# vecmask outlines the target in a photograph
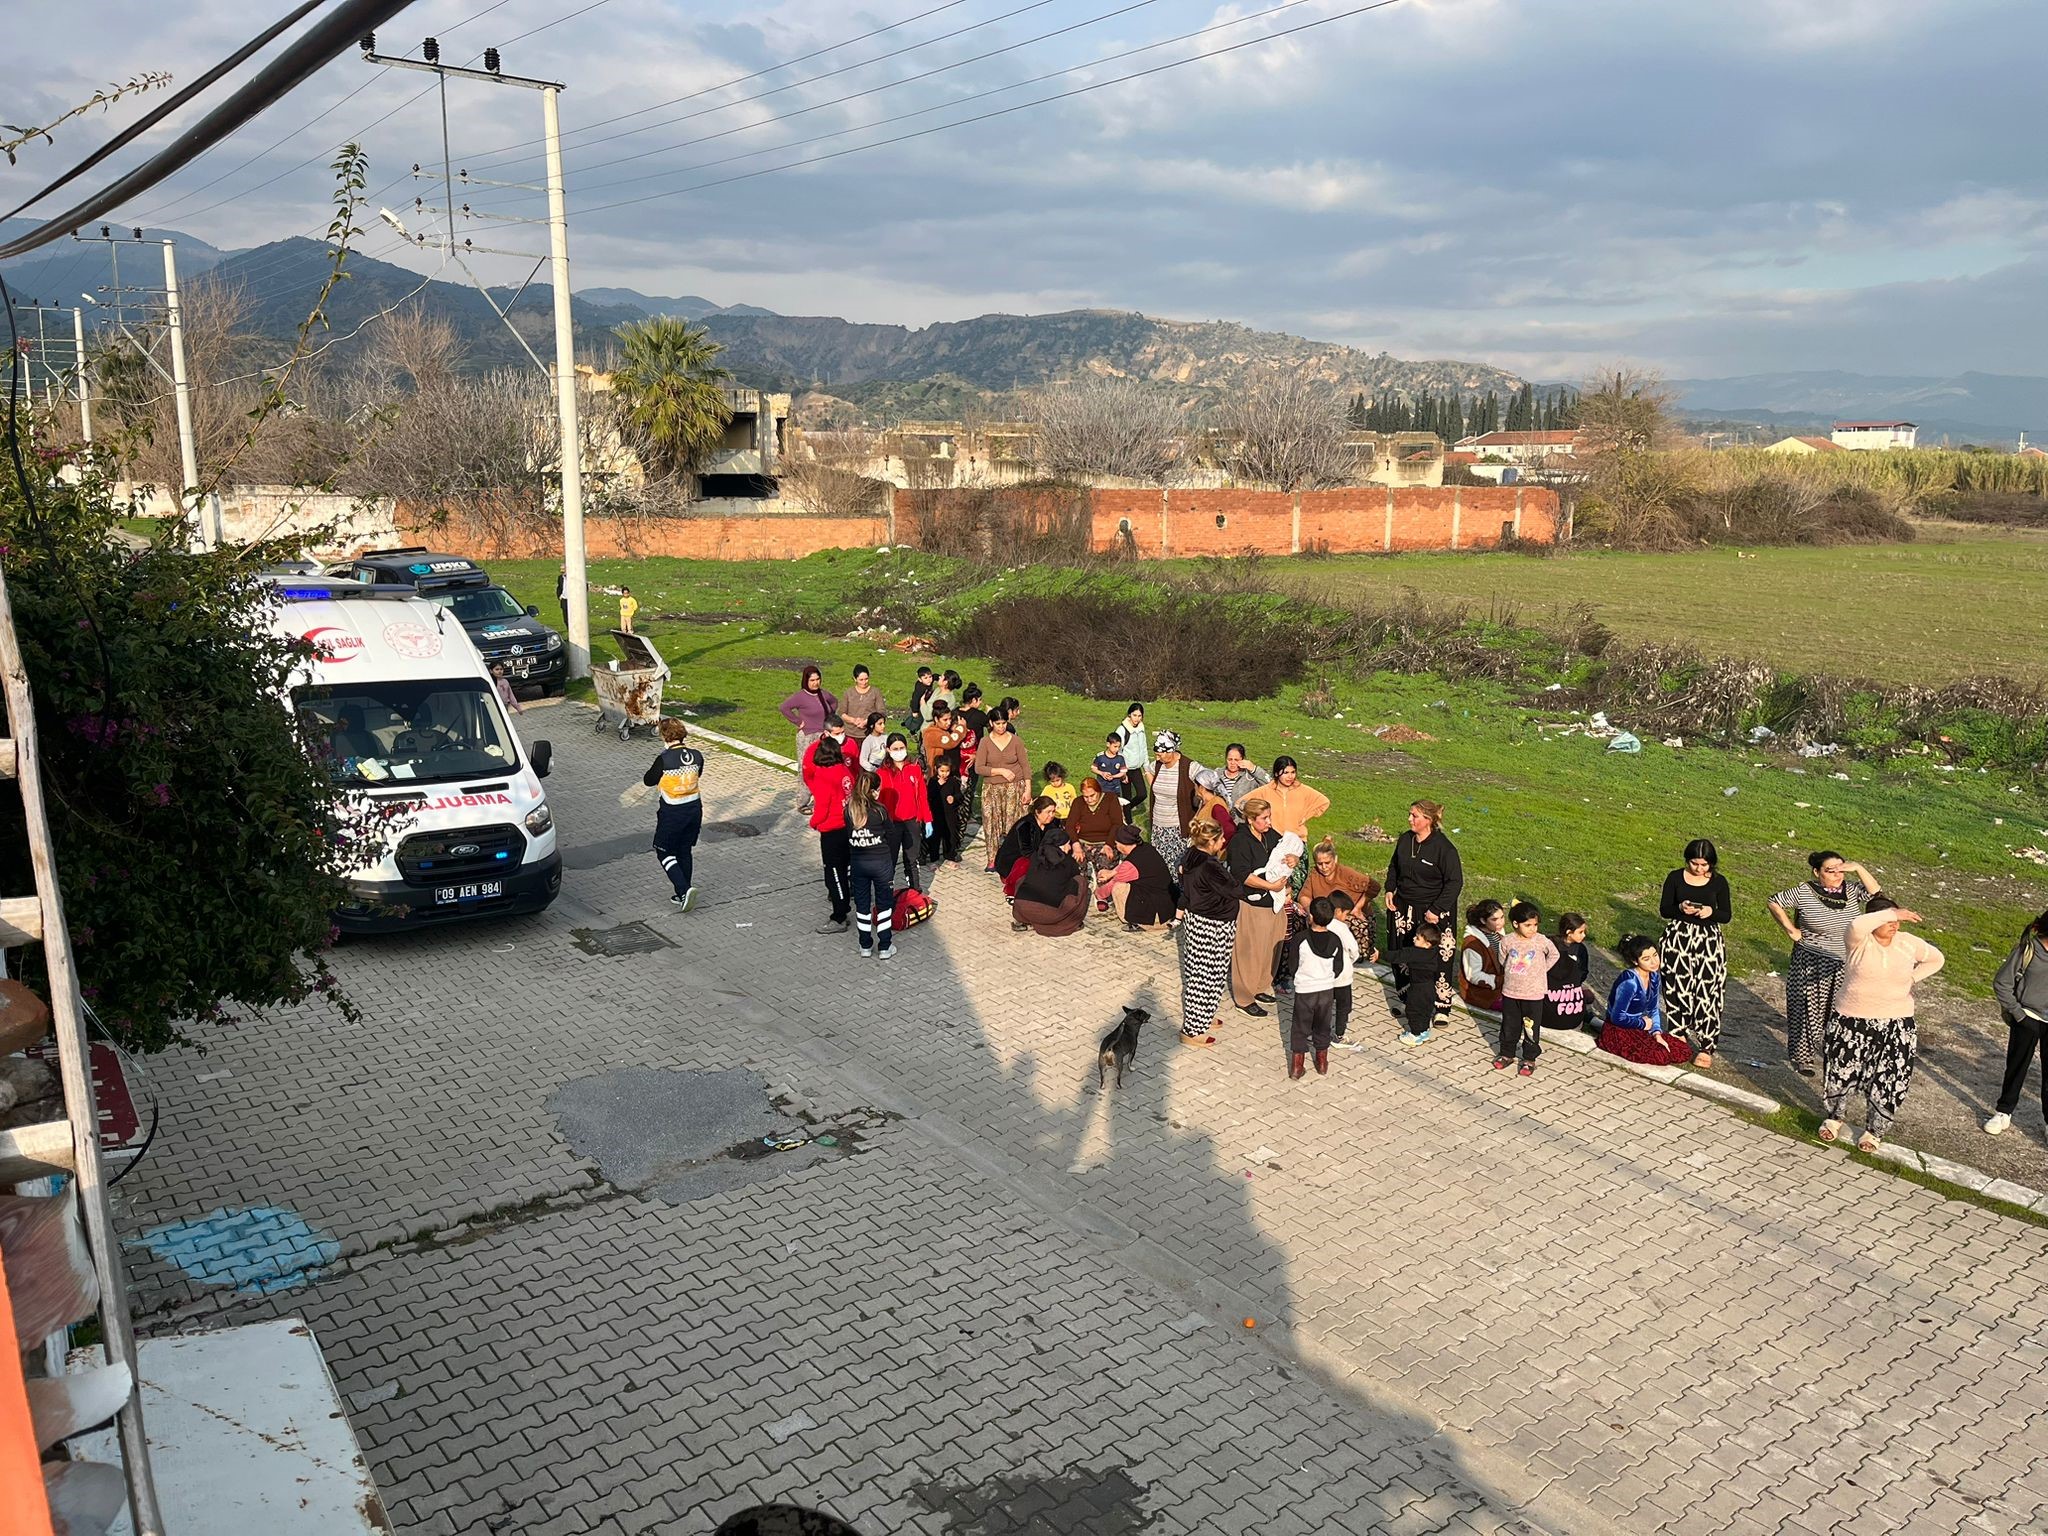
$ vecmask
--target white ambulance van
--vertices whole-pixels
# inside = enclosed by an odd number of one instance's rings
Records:
[[[317,652],[290,681],[290,703],[336,779],[394,813],[380,847],[348,877],[349,898],[336,917],[345,932],[390,932],[451,920],[538,912],[558,895],[563,871],[551,813],[541,782],[549,772],[552,746],[545,740],[524,749],[471,639],[448,610],[406,589],[366,587],[348,580],[282,574],[271,578],[277,632],[309,642]]]

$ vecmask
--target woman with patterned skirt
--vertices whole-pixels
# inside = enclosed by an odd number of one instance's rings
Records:
[[[1407,974],[1399,959],[1404,948],[1411,947],[1418,923],[1436,923],[1440,931],[1439,952],[1445,964],[1435,983],[1436,1004],[1433,1026],[1448,1026],[1454,999],[1451,962],[1457,947],[1455,922],[1462,886],[1462,866],[1458,851],[1441,828],[1443,807],[1432,800],[1418,800],[1409,807],[1408,828],[1396,841],[1385,880],[1384,906],[1389,914],[1386,959],[1393,968],[1396,991],[1406,992]]]
[[[1940,951],[1919,937],[1899,931],[1901,922],[1921,922],[1920,914],[1898,907],[1889,896],[1876,895],[1849,925],[1845,963],[1836,997],[1836,1009],[1824,1023],[1822,1104],[1827,1117],[1817,1134],[1825,1142],[1837,1141],[1843,1130],[1846,1102],[1851,1092],[1864,1095],[1867,1105],[1865,1130],[1857,1143],[1859,1151],[1874,1152],[1890,1128],[1906,1094],[1918,1054],[1913,992],[1917,983],[1938,972],[1946,961]]]
[[[1795,1070],[1808,1077],[1815,1076],[1819,1064],[1822,1026],[1835,1006],[1835,993],[1846,959],[1845,942],[1850,924],[1882,888],[1864,867],[1829,849],[1809,855],[1810,881],[1778,893],[1767,903],[1773,916],[1794,944],[1786,979],[1788,1060]]]
[[[1236,931],[1240,886],[1220,857],[1223,841],[1220,827],[1206,820],[1192,826],[1181,880],[1180,965],[1183,1044],[1204,1047],[1215,1045],[1214,1026],[1219,1023],[1222,999],[1229,982]]]
[[[1711,1069],[1723,1018],[1728,968],[1723,927],[1733,918],[1729,884],[1718,870],[1718,853],[1711,840],[1701,838],[1685,845],[1683,867],[1667,873],[1659,911],[1665,922],[1659,946],[1662,957],[1663,1003],[1669,1027],[1692,1046],[1696,1067]]]

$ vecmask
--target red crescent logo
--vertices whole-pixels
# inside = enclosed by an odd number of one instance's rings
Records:
[[[333,626],[321,626],[305,632],[303,638],[312,645],[321,660],[331,663],[343,663],[353,659],[363,648],[363,639]],[[334,635],[334,641],[323,641],[321,636]]]

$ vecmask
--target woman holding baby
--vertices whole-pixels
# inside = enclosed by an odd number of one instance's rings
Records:
[[[1263,1018],[1274,999],[1270,991],[1276,947],[1285,936],[1288,895],[1295,869],[1299,867],[1301,842],[1297,833],[1290,851],[1282,851],[1282,834],[1274,825],[1274,808],[1263,791],[1247,797],[1238,805],[1239,825],[1225,847],[1225,864],[1240,888],[1238,920],[1232,950],[1231,989],[1234,1006],[1249,1015]]]

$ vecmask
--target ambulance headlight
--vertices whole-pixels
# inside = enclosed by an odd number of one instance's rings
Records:
[[[528,833],[536,837],[545,833],[552,827],[554,819],[550,807],[544,802],[526,814],[524,824]]]

